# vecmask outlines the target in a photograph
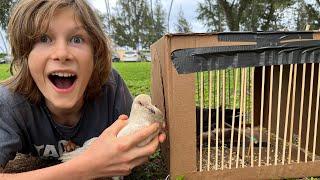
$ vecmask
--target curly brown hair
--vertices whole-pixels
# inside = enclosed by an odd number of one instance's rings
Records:
[[[22,0],[17,3],[12,12],[8,27],[9,42],[10,42],[13,59],[10,68],[12,76],[3,82],[1,83],[9,87],[10,90],[22,94],[31,102],[36,104],[40,102],[42,95],[35,83],[30,73],[28,66],[28,57],[38,37],[45,33],[48,29],[50,22],[56,11],[62,8],[71,8],[75,13],[75,15],[80,21],[89,35],[93,50],[94,58],[94,67],[92,75],[85,92],[85,98],[91,99],[100,94],[102,86],[107,82],[108,76],[111,69],[111,52],[109,40],[103,30],[99,19],[93,10],[85,0]]]

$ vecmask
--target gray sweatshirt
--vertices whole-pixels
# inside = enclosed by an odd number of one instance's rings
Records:
[[[85,101],[85,104],[82,108],[82,114],[79,122],[73,127],[64,126],[53,121],[49,111],[44,102],[37,105],[30,103],[21,95],[9,91],[6,87],[0,86],[0,165],[3,166],[10,160],[14,158],[17,152],[48,158],[58,158],[64,150],[62,146],[70,140],[80,146],[88,139],[98,136],[117,119],[119,115],[124,114],[129,115],[132,102],[132,97],[127,88],[123,80],[114,69],[110,74],[108,82],[102,87],[102,95],[91,101]]]

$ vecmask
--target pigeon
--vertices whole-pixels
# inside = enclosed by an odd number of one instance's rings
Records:
[[[130,115],[127,121],[127,125],[119,131],[117,137],[120,137],[130,135],[141,129],[142,129],[154,123],[160,123],[160,128],[164,123],[164,117],[162,113],[158,108],[153,105],[152,105],[150,96],[145,94],[141,94],[134,98],[134,99],[131,110]],[[80,147],[70,152],[65,152],[61,155],[59,159],[63,162],[64,162],[68,161],[81,154],[89,147],[91,143],[95,141],[98,137],[93,137],[85,142],[82,147]],[[141,147],[146,145],[154,138],[159,134],[160,130],[159,130],[153,134],[137,145],[137,146]]]

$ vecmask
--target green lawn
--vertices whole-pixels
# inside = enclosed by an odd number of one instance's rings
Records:
[[[151,63],[149,62],[120,62],[116,63],[113,63],[113,67],[117,70],[125,81],[131,93],[135,96],[142,93],[151,95],[150,94],[150,85],[151,77],[150,73]]]
[[[5,79],[9,77],[10,75],[9,68],[10,68],[9,64],[0,64],[0,81]]]

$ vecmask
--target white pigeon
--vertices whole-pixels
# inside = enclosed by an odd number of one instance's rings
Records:
[[[136,97],[135,98],[133,102],[130,114],[130,116],[127,121],[127,125],[123,128],[120,131],[116,137],[120,137],[132,134],[139,130],[152,124],[156,122],[160,123],[160,127],[164,122],[164,118],[162,113],[158,108],[151,104],[151,99],[149,95],[143,94],[141,94]],[[97,137],[95,137],[88,140],[84,143],[82,147],[78,148],[71,152],[64,152],[60,158],[58,159],[64,162],[68,161],[84,152]],[[138,146],[144,146],[149,143],[152,139],[158,135],[160,130],[159,130],[140,143],[139,142]]]

